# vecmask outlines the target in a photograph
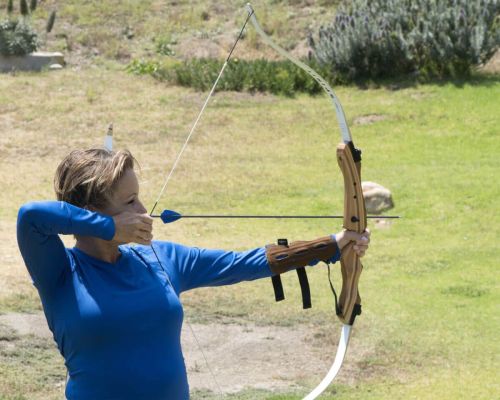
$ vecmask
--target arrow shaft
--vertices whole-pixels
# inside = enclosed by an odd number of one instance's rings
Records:
[[[339,215],[203,215],[181,215],[180,218],[207,218],[230,219],[341,219],[344,217]],[[399,219],[401,216],[367,216],[367,218],[374,219]],[[155,215],[151,215],[151,217],[156,218],[161,218],[161,215],[157,214]]]

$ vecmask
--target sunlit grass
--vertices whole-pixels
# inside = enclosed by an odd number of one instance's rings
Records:
[[[364,261],[365,267],[360,288],[364,310],[355,327],[351,347],[362,346],[368,350],[346,361],[357,377],[340,376],[342,384],[331,389],[332,399],[494,398],[499,390],[495,378],[498,367],[498,251],[499,223],[497,178],[500,152],[498,102],[500,87],[498,78],[490,77],[463,83],[444,83],[394,89],[383,87],[364,90],[347,86],[336,89],[350,121],[355,143],[363,149],[363,178],[383,184],[393,192],[396,208],[390,211],[404,217],[385,228],[369,225],[373,232],[372,248]],[[52,198],[52,176],[59,160],[74,147],[101,146],[108,123],[114,122],[116,148],[130,148],[141,164],[141,196],[149,209],[206,95],[189,90],[168,87],[151,80],[104,68],[53,73],[5,75],[0,78],[0,143],[1,165],[0,218],[12,228],[18,207],[26,201]],[[289,98],[219,92],[212,100],[159,206],[187,213],[341,213],[343,205],[342,181],[335,158],[335,147],[340,137],[331,105],[323,96]],[[293,273],[284,278],[287,301],[275,305],[268,280],[224,288],[200,290],[183,295],[187,316],[193,321],[249,322],[290,326],[299,323],[311,323],[311,333],[333,353],[339,325],[332,312],[332,298],[323,265],[310,270],[313,310],[301,311],[299,288]],[[277,238],[308,239],[340,230],[340,224],[323,221],[180,221],[174,224],[155,227],[156,238],[200,246],[242,249],[274,242]],[[8,282],[16,282],[16,294],[2,282],[0,311],[32,311],[40,307],[20,259],[9,261]],[[16,375],[27,373],[23,361],[39,351],[34,347],[29,353],[9,353],[0,388],[11,398],[24,391],[14,382]],[[2,229],[3,255],[17,255],[14,230]],[[357,125],[359,116],[378,115],[385,117],[372,124]],[[44,394],[48,388],[35,381],[30,390]],[[42,367],[40,380],[50,379]],[[234,398],[252,398],[241,392]]]

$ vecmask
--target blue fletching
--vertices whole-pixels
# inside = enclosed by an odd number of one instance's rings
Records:
[[[164,210],[161,214],[161,219],[165,224],[169,223],[174,222],[182,218],[182,215],[172,210]]]

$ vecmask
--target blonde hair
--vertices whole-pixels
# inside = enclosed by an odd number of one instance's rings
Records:
[[[75,150],[68,154],[61,162],[57,168],[54,180],[54,188],[58,200],[67,202],[81,208],[91,206],[98,208],[103,208],[109,204],[110,197],[114,190],[116,184],[119,180],[129,168],[133,168],[137,162],[129,150],[121,150],[116,152],[98,148],[84,150]]]

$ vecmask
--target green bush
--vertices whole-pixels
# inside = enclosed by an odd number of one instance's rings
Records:
[[[310,43],[317,61],[322,65],[329,68],[331,74],[342,80],[374,79],[414,74],[424,78],[458,76],[470,75],[473,67],[484,63],[491,58],[499,46],[500,40],[499,16],[500,4],[499,0],[353,0],[344,2],[339,9],[333,22],[325,27],[321,27],[316,41],[311,38]]]
[[[12,21],[6,20],[4,21],[0,21],[0,55],[24,55],[36,51],[38,44],[38,38],[36,32],[27,24],[23,21]]]
[[[179,62],[172,59],[168,59],[168,61],[161,62],[154,60],[147,60],[142,59],[138,60],[134,60],[127,65],[126,71],[132,74],[139,75],[150,75],[156,79],[162,81],[166,81],[175,83],[174,70],[175,67]]]
[[[147,75],[145,74],[153,75],[159,70],[160,64],[156,61],[147,61],[140,59],[142,60],[133,60],[126,68],[127,72],[137,75]]]
[[[321,87],[302,70],[288,61],[269,61],[264,59],[250,60],[244,60],[232,59],[228,64],[216,90],[260,92],[268,92],[287,96],[291,96],[299,92],[314,94],[321,92]],[[190,87],[203,91],[210,90],[223,65],[223,61],[214,59],[192,59],[180,62],[172,62],[168,64],[162,64],[157,61],[134,61],[127,66],[128,72],[140,75],[147,74],[151,75],[158,79],[182,86]],[[319,74],[328,74],[327,70],[319,70]],[[311,66],[317,70],[321,67],[316,64]]]
[[[22,15],[18,18],[13,16],[14,10],[13,0],[9,0],[6,8],[8,16],[0,20],[0,55],[9,56],[16,56],[28,54],[37,50],[40,42],[38,35],[30,25],[30,15],[37,9],[38,3],[36,0],[31,0],[29,8],[26,0],[19,1],[19,13]],[[46,30],[47,34],[50,32],[54,24],[56,14],[54,10],[50,15]]]

